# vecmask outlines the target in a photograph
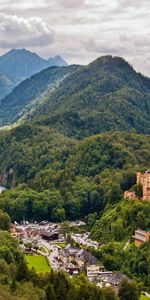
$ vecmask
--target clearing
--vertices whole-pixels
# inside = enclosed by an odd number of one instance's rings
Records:
[[[38,255],[25,255],[25,258],[29,269],[35,268],[34,269],[36,273],[46,273],[50,272],[51,268],[46,258],[46,257]]]

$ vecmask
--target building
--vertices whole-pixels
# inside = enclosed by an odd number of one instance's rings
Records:
[[[74,275],[78,275],[80,271],[79,267],[76,265],[72,263],[69,263],[67,269],[67,270],[70,276],[71,274],[71,276]]]
[[[137,174],[137,184],[138,184],[142,185],[143,189],[143,200],[150,200],[150,170],[147,171],[143,174],[139,172]]]
[[[138,247],[140,247],[142,244],[150,241],[150,233],[149,231],[147,232],[139,229],[135,231],[135,237],[134,235],[135,241],[135,245]]]
[[[137,185],[141,185],[142,187],[143,196],[142,197],[143,200],[147,200],[150,201],[150,170],[147,170],[145,173],[137,172],[136,177],[137,178],[136,183]],[[128,190],[130,191],[125,191],[124,194],[124,198],[127,199],[136,200],[137,198],[136,194],[135,194],[134,190]]]
[[[99,275],[100,273],[100,269],[98,263],[97,265],[93,264],[95,265],[87,265],[87,269],[86,267],[87,272],[87,276],[90,281],[94,281]]]
[[[40,230],[40,232],[39,233],[42,238],[43,239],[49,241],[53,240],[57,240],[59,235],[59,232],[57,231],[52,232],[50,231],[44,230]]]
[[[116,273],[108,272],[102,272],[100,275],[99,279],[99,283],[98,286],[103,287],[111,287],[117,290],[119,286],[123,279],[127,279],[127,281],[131,282],[131,279],[124,274],[120,272],[114,272]]]
[[[60,250],[60,257],[61,261],[65,264],[70,263],[74,261],[75,261],[75,258],[77,251],[78,253],[78,249],[74,247],[70,244],[67,244],[65,248]]]
[[[96,257],[92,256],[91,253],[84,249],[82,249],[78,251],[76,255],[76,261],[80,268],[83,269],[88,267],[86,266],[90,266],[92,265],[96,266],[98,265],[98,261],[97,261]]]
[[[134,200],[135,199],[136,201],[137,197],[134,191],[125,191],[124,193],[124,197],[125,199],[129,199]]]

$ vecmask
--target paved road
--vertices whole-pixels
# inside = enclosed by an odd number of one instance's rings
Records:
[[[57,260],[59,254],[58,249],[59,247],[56,245],[50,244],[49,242],[42,240],[42,245],[48,249],[48,251],[47,255],[46,255],[51,265],[54,270],[58,270],[59,268],[59,264]]]

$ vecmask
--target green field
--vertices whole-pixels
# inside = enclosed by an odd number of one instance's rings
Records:
[[[142,295],[141,294],[140,300],[150,300],[150,298],[146,297],[148,296]]]
[[[46,273],[50,272],[51,268],[47,261],[47,259],[43,256],[26,255],[25,258],[29,269],[30,269],[34,268],[35,272],[40,273]]]

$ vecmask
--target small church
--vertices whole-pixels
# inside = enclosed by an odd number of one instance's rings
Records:
[[[143,190],[143,195],[142,199],[145,200],[149,200],[150,202],[150,170],[148,170],[144,173],[138,172],[136,173],[137,181],[136,180],[137,185],[141,185]],[[137,199],[137,197],[134,191],[125,191],[124,194],[124,198],[127,199],[127,198],[132,200]]]

